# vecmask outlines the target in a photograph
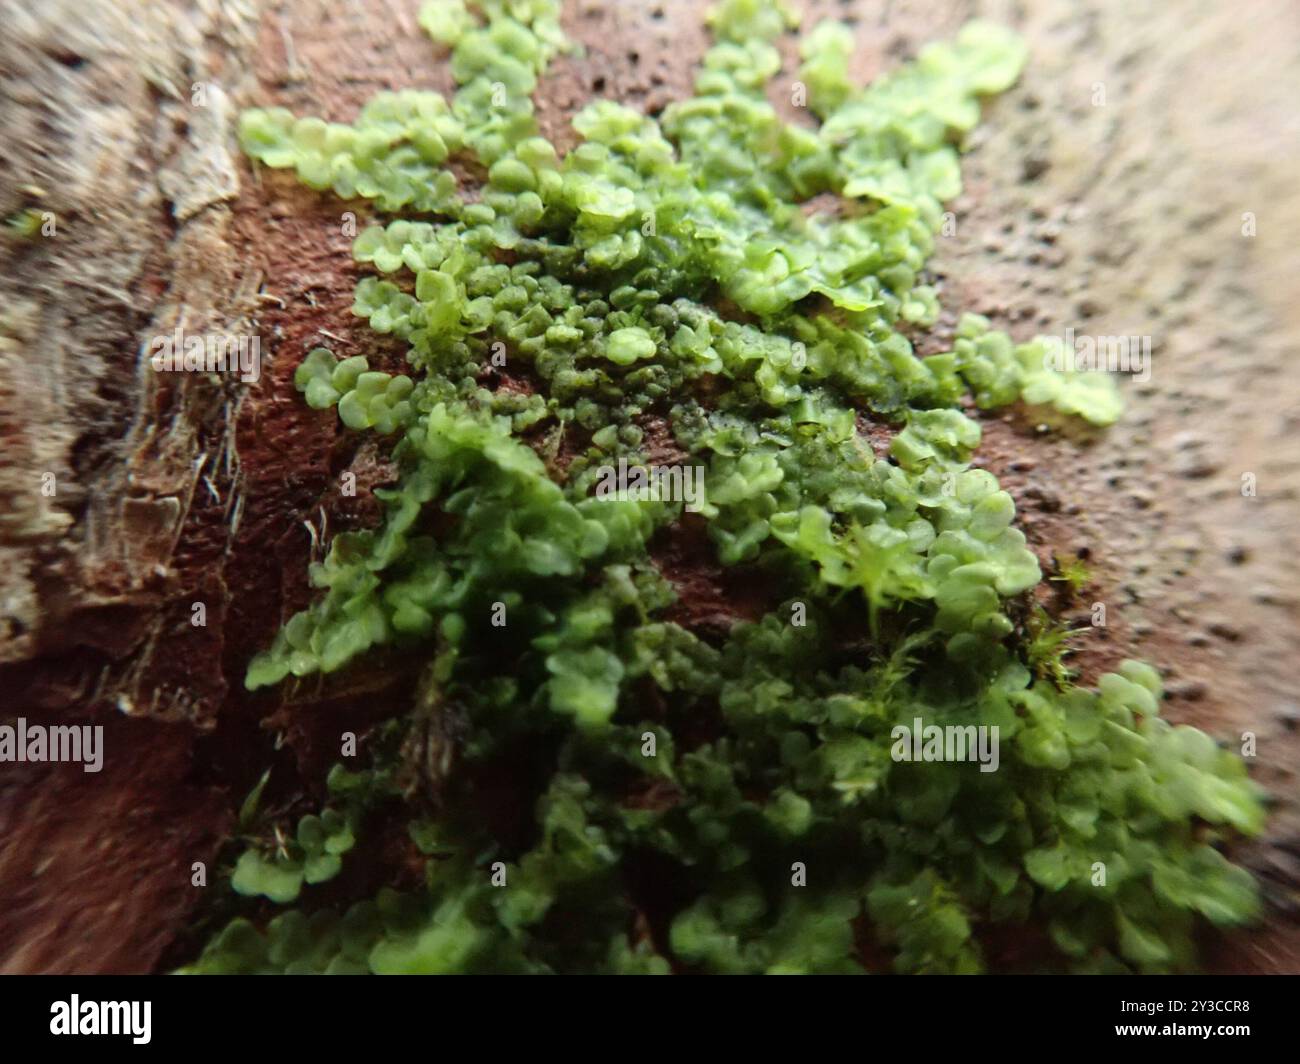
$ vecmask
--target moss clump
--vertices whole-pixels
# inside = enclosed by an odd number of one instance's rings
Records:
[[[1029,399],[1105,425],[1119,413],[1110,378],[1053,375],[1036,344],[1016,345],[975,316],[963,318],[953,352],[917,359],[901,329],[934,323],[939,302],[921,276],[960,173],[953,138],[978,121],[980,96],[1008,88],[1026,54],[1013,34],[979,22],[866,89],[847,81],[851,34],[833,23],[805,35],[802,75],[819,128],[784,125],[763,93],[780,64],[773,42],[794,20],[771,0],[726,0],[709,15],[715,39],[689,98],[658,121],[604,100],[574,118],[582,143],[562,159],[538,133],[528,93],[562,41],[556,0],[483,0],[477,18],[458,2],[429,4],[421,24],[451,49],[458,94],[381,94],[351,127],[257,110],[242,116],[243,146],[255,159],[399,217],[361,233],[354,254],[377,271],[358,285],[354,312],[409,344],[410,377],[372,373],[364,361],[311,351],[296,380],[313,407],[337,406],[345,425],[389,435],[401,476],[377,530],[338,536],[311,575],[321,594],[248,669],[250,688],[340,668],[381,644],[430,658],[421,704],[393,726],[415,737],[453,720],[458,761],[433,808],[413,800],[393,754],[356,784],[401,817],[427,861],[425,886],[330,910],[310,900],[260,929],[240,918],[210,942],[190,971],[859,971],[852,921],[864,914],[902,972],[980,971],[987,928],[1033,921],[1047,928],[1060,965],[1084,971],[1189,968],[1196,918],[1232,925],[1253,914],[1253,884],[1214,848],[1221,837],[1260,830],[1263,810],[1241,764],[1199,732],[1161,721],[1156,672],[1129,661],[1092,691],[1070,687],[1059,640],[1011,602],[1042,579],[995,476],[969,466],[981,430],[960,408],[969,391],[981,407]],[[649,415],[668,419],[678,447],[706,471],[701,511],[721,562],[744,567],[783,605],[714,645],[664,618],[675,594],[652,561],[651,536],[680,517],[681,502],[592,493],[603,464],[645,461]],[[1002,752],[997,772],[954,761],[899,761],[894,733],[919,718],[938,727],[998,727]],[[528,752],[518,784],[536,814],[532,830],[502,833],[487,823],[475,781]],[[344,848],[319,822],[287,861],[332,874]],[[530,395],[486,390],[477,380],[496,350],[538,384]],[[480,198],[465,202],[445,162],[467,154],[488,168]],[[889,460],[877,458],[858,431],[859,411],[894,427]],[[579,452],[562,472],[549,460],[563,434]],[[842,201],[834,216],[804,209],[824,193]],[[262,893],[255,855],[236,884]]]

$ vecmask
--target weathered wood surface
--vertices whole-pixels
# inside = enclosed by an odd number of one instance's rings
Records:
[[[247,790],[271,762],[281,796],[320,785],[324,736],[391,714],[409,694],[413,676],[399,662],[330,685],[249,697],[240,683],[247,659],[307,597],[305,565],[327,534],[374,519],[366,488],[388,475],[382,461],[298,401],[290,380],[298,358],[317,342],[396,364],[401,352],[377,341],[347,313],[356,277],[341,214],[366,209],[313,195],[279,174],[254,174],[233,145],[239,107],[275,104],[346,121],[380,88],[451,87],[445,59],[416,29],[417,0],[4,3],[0,6],[0,214],[31,208],[54,215],[55,234],[2,244],[0,338],[0,716],[104,725],[105,770],[0,764],[0,971],[150,971],[180,958],[202,891],[190,885],[192,861],[213,862]],[[1151,384],[1131,387],[1126,421],[1091,442],[1043,436],[1013,414],[985,420],[984,460],[1013,492],[1035,551],[1090,549],[1112,625],[1090,635],[1078,660],[1086,677],[1134,652],[1166,667],[1170,714],[1235,743],[1245,731],[1258,735],[1257,777],[1280,798],[1268,837],[1244,855],[1266,878],[1275,906],[1263,928],[1212,948],[1215,968],[1300,972],[1300,822],[1294,773],[1300,760],[1294,656],[1299,602],[1300,391],[1288,371],[1300,325],[1294,289],[1300,233],[1300,124],[1287,91],[1300,73],[1300,17],[1286,0],[1259,0],[1247,9],[1204,1],[877,2],[811,3],[813,11],[855,17],[865,78],[978,13],[1016,24],[1032,43],[1031,68],[974,135],[956,227],[933,263],[948,308],[986,312],[1020,338],[1038,331],[1152,335],[1157,351]],[[706,41],[695,2],[571,3],[566,25],[588,55],[558,60],[540,90],[541,123],[555,141],[572,142],[566,121],[594,92],[653,110],[686,93]],[[260,336],[265,370],[257,383],[151,371],[142,351],[179,324],[188,330]],[[716,572],[682,573],[693,594],[727,599]],[[338,473],[351,469],[364,489],[353,499],[338,494]],[[773,100],[787,106],[793,49]],[[1241,496],[1242,474],[1257,475],[1257,497]],[[205,604],[206,627],[190,624],[195,602]]]

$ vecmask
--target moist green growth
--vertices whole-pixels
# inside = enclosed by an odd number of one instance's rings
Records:
[[[851,972],[883,954],[902,972],[978,972],[999,932],[1028,922],[1046,933],[1029,965],[1092,971],[1190,968],[1197,918],[1228,926],[1252,917],[1253,881],[1218,849],[1233,832],[1258,833],[1264,812],[1241,762],[1198,731],[1161,720],[1158,674],[1131,661],[1090,690],[1073,687],[1061,660],[1067,635],[1024,602],[1043,577],[994,475],[969,465],[981,431],[962,405],[1046,404],[1104,426],[1120,412],[1110,377],[1044,370],[1045,340],[1017,344],[976,315],[962,317],[952,351],[919,359],[907,337],[935,323],[940,304],[922,276],[948,201],[960,192],[959,138],[979,120],[980,97],[1009,87],[1026,55],[1014,34],[980,22],[864,89],[849,82],[850,30],[829,22],[804,35],[800,80],[817,123],[786,125],[765,96],[781,65],[773,41],[796,21],[772,0],[725,0],[708,16],[714,36],[691,97],[653,119],[609,100],[590,104],[572,122],[582,142],[562,158],[538,132],[530,95],[549,60],[565,48],[555,0],[483,0],[472,15],[456,0],[427,5],[420,22],[451,54],[455,99],[417,90],[378,95],[350,127],[270,109],[242,115],[241,141],[252,158],[345,198],[366,197],[390,220],[357,236],[354,256],[373,270],[357,287],[354,313],[409,345],[409,374],[394,377],[317,348],[296,373],[307,402],[383,439],[401,473],[376,530],[337,536],[311,578],[321,594],[248,669],[249,688],[341,669],[380,646],[427,659],[418,700],[365,772],[334,771],[326,810],[262,840],[234,866],[235,890],[300,905],[267,922],[236,918],[187,971]],[[771,593],[772,612],[709,642],[669,619],[676,595],[655,546],[683,520],[681,502],[593,493],[602,465],[651,462],[651,425],[668,425],[683,462],[705,468],[702,522],[719,561]],[[400,816],[425,863],[422,886],[347,903],[327,880],[366,849],[355,838]],[[893,759],[894,729],[921,718],[926,725],[1000,728],[1000,765]],[[476,159],[488,177],[473,200],[446,166]],[[504,779],[524,797],[522,819],[487,812]],[[877,457],[863,431],[873,424],[893,433],[887,457]],[[517,386],[492,390],[483,383],[502,362]]]

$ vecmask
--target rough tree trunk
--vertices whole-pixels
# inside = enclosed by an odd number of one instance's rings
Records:
[[[0,764],[0,972],[143,972],[183,958],[204,891],[190,885],[193,861],[212,866],[245,793],[272,762],[277,788],[315,789],[329,758],[321,737],[398,712],[414,681],[401,665],[253,697],[241,687],[246,661],[307,598],[306,563],[330,534],[378,516],[366,489],[389,475],[384,463],[298,400],[290,376],[303,352],[318,342],[395,367],[402,354],[348,314],[356,276],[341,213],[368,209],[311,193],[281,174],[254,174],[233,143],[238,109],[273,104],[346,122],[376,90],[416,86],[452,91],[446,59],[416,28],[417,0],[2,1],[0,5],[0,214],[31,208],[54,217],[53,234],[5,239],[0,301],[0,718],[103,724],[107,756],[99,775],[70,766]],[[1288,90],[1300,72],[1300,18],[1286,0],[1260,0],[1249,9],[1193,0],[1141,6],[1123,0],[866,0],[808,4],[810,13],[855,17],[865,79],[980,13],[1018,26],[1033,48],[1027,73],[974,135],[956,229],[932,262],[947,308],[985,312],[1020,340],[1038,331],[1153,335],[1156,352],[1152,382],[1129,386],[1127,418],[1093,440],[1041,435],[1016,412],[985,419],[981,461],[1000,475],[1046,570],[1054,551],[1090,550],[1110,627],[1091,631],[1076,662],[1086,679],[1134,652],[1165,667],[1170,714],[1236,744],[1244,731],[1258,736],[1255,776],[1279,796],[1268,837],[1244,851],[1274,903],[1264,928],[1214,945],[1212,966],[1229,970],[1300,972],[1300,824],[1294,770],[1300,758],[1293,644],[1297,634],[1300,391],[1286,374],[1300,324],[1292,292],[1300,234],[1300,131]],[[595,93],[654,111],[687,93],[706,40],[697,2],[568,4],[565,26],[588,55],[558,59],[539,90],[540,123],[551,140],[571,144],[568,118]],[[141,355],[150,338],[175,329],[260,335],[265,369],[259,382],[153,372]],[[688,616],[713,621],[743,611],[721,571],[697,560],[675,572]],[[788,109],[793,47],[772,99]],[[338,473],[358,473],[358,497],[339,497]],[[1242,474],[1256,474],[1258,496],[1242,497]]]

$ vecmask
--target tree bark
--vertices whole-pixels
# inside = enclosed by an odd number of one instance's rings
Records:
[[[273,105],[347,122],[376,91],[414,86],[453,90],[445,54],[417,29],[418,0],[18,3],[0,1],[0,213],[35,212],[52,232],[4,240],[0,323],[0,717],[104,726],[104,769],[3,763],[0,775],[0,972],[146,972],[175,964],[191,946],[206,892],[194,883],[196,861],[217,890],[216,862],[244,797],[268,766],[281,801],[318,788],[340,728],[358,730],[403,708],[417,680],[400,660],[252,697],[242,689],[246,662],[309,597],[305,568],[333,533],[377,519],[371,488],[391,475],[382,457],[299,400],[291,376],[302,354],[319,343],[394,369],[404,353],[349,314],[356,271],[344,212],[364,223],[370,208],[311,193],[283,174],[253,171],[234,145],[239,109]],[[1014,496],[1031,546],[1050,573],[1054,552],[1088,551],[1109,626],[1090,630],[1075,661],[1085,681],[1129,655],[1164,667],[1172,716],[1234,744],[1256,736],[1255,776],[1279,798],[1268,836],[1241,854],[1262,876],[1271,905],[1264,927],[1214,945],[1210,964],[1222,970],[1300,972],[1300,826],[1294,771],[1300,755],[1293,655],[1297,627],[1300,392],[1287,376],[1300,310],[1291,295],[1300,244],[1300,138],[1287,90],[1300,72],[1300,20],[1286,0],[1259,0],[1246,22],[1229,5],[1060,0],[815,3],[807,14],[855,18],[858,77],[871,78],[978,13],[1017,26],[1032,46],[1029,70],[972,137],[954,227],[931,264],[948,314],[919,350],[942,350],[961,310],[986,313],[1020,340],[1037,332],[1152,335],[1156,354],[1151,383],[1127,386],[1127,418],[1100,436],[1041,434],[1018,410],[985,418],[980,460]],[[542,129],[560,147],[574,143],[568,119],[595,95],[655,112],[687,94],[708,39],[695,1],[567,4],[566,28],[587,54],[557,59],[537,94]],[[151,370],[149,343],[176,330],[258,336],[264,363],[260,380]],[[684,551],[677,574],[687,616],[719,624],[745,608],[719,568]],[[789,117],[797,47],[789,40],[771,98]],[[342,471],[358,474],[355,499],[337,490]]]

